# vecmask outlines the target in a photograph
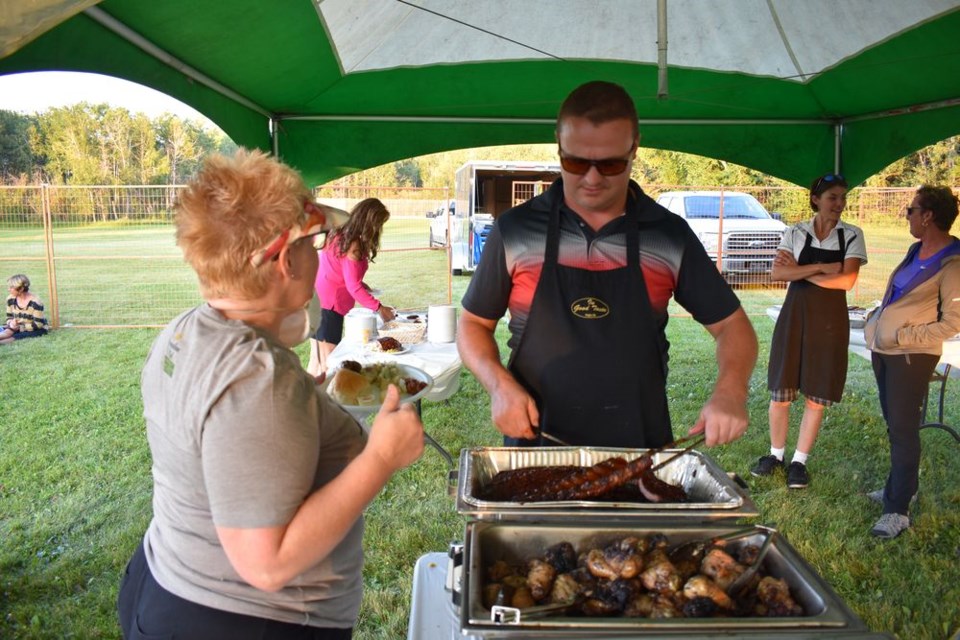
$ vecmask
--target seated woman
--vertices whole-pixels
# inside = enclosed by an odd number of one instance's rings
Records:
[[[16,274],[7,279],[9,295],[6,305],[6,322],[0,333],[0,344],[5,344],[22,339],[42,336],[48,334],[48,324],[44,314],[44,306],[40,299],[35,295],[29,292],[30,286],[30,279],[25,274]]]
[[[361,601],[363,511],[396,472],[419,458],[425,441],[422,425],[411,404],[399,405],[399,391],[392,385],[367,437],[362,427],[318,388],[291,348],[308,338],[308,306],[319,261],[311,238],[329,227],[324,211],[313,202],[309,191],[295,171],[262,153],[241,150],[233,157],[213,156],[179,198],[175,223],[177,243],[197,275],[205,302],[174,319],[155,341],[142,371],[142,394],[154,484],[152,520],[125,573],[117,602],[124,638],[351,638]]]

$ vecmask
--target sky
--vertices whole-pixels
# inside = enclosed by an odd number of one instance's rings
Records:
[[[176,99],[142,85],[98,74],[67,72],[39,72],[5,75],[0,76],[0,109],[30,114],[44,111],[51,107],[68,106],[79,102],[104,103],[126,108],[133,113],[142,112],[153,119],[166,111],[186,119],[199,120],[211,126],[215,126],[205,116]]]

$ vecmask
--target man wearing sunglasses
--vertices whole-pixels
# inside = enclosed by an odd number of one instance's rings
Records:
[[[545,193],[499,216],[488,237],[483,256],[463,300],[457,344],[464,362],[490,394],[492,419],[510,447],[558,443],[592,446],[657,447],[674,441],[666,399],[668,302],[672,296],[702,324],[716,340],[717,382],[690,433],[705,433],[708,447],[740,438],[747,426],[746,387],[758,353],[755,333],[740,304],[685,221],[655,203],[629,176],[639,143],[638,119],[633,101],[621,86],[597,81],[580,86],[567,97],[559,112],[556,132],[562,175]],[[511,354],[507,368],[503,366],[493,331],[508,310]]]

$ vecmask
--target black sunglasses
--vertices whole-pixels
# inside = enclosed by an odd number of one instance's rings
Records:
[[[825,183],[841,182],[846,183],[844,176],[840,174],[826,174],[818,179],[816,183],[814,184],[813,193],[819,193],[821,186]]]
[[[909,206],[905,207],[905,209],[907,217],[911,216],[914,211],[922,211],[924,207],[916,206]]]
[[[633,148],[626,158],[609,158],[597,160],[593,160],[572,156],[566,155],[561,147],[558,146],[561,166],[567,172],[578,175],[584,175],[588,173],[591,167],[595,167],[602,176],[615,176],[623,173],[628,167],[633,152]]]

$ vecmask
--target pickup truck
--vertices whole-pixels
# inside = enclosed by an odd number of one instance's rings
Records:
[[[786,226],[776,217],[771,215],[756,198],[746,193],[731,191],[674,191],[663,193],[657,197],[657,202],[672,212],[684,218],[700,240],[709,255],[724,275],[757,274],[770,275],[779,243]]]
[[[448,204],[443,204],[430,214],[429,247],[440,246],[445,247],[449,245],[451,235],[455,238],[459,236],[461,222],[456,216],[456,200],[450,200]]]

